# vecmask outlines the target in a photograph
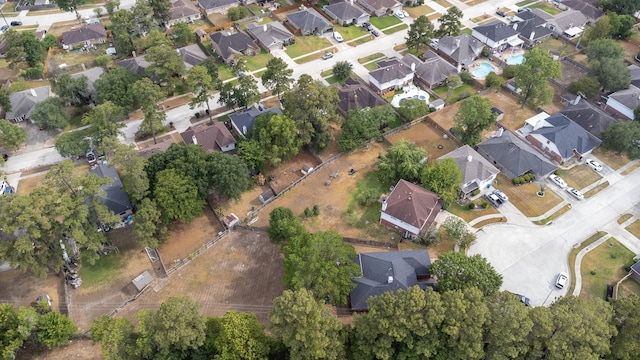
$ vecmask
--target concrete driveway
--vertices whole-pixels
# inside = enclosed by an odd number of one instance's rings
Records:
[[[600,230],[608,230],[616,221],[619,216],[626,213],[634,213],[634,209],[640,201],[640,171],[636,171],[624,177],[616,173],[604,177],[611,183],[607,188],[588,199],[583,201],[571,201],[572,209],[550,225],[534,227],[514,224],[490,224],[477,233],[477,240],[468,251],[470,255],[479,254],[485,257],[504,278],[502,289],[525,295],[531,299],[531,304],[535,306],[548,305],[559,296],[565,296],[568,289],[558,290],[554,285],[557,274],[562,271],[570,273],[568,265],[568,255],[572,248]],[[640,241],[634,238],[626,237],[618,240],[637,254],[640,250]]]

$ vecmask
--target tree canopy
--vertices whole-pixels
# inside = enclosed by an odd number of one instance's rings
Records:
[[[302,144],[294,121],[285,115],[274,115],[267,114],[258,117],[252,131],[252,138],[257,140],[263,148],[267,159],[272,166],[276,166],[289,159],[297,154]]]
[[[390,104],[378,107],[359,109],[353,109],[348,112],[347,117],[342,126],[342,132],[338,143],[342,151],[350,151],[363,144],[368,140],[379,137],[383,128],[395,120],[397,116]]]
[[[218,79],[214,80],[204,66],[198,65],[190,68],[186,81],[189,88],[192,92],[194,96],[190,103],[191,110],[192,109],[201,104],[206,104],[207,108],[207,112],[209,115],[210,122],[213,122],[212,115],[210,108],[209,101],[212,96],[211,92],[217,90],[216,85]]]
[[[425,101],[418,99],[408,99],[401,102],[399,107],[397,110],[400,115],[408,121],[410,121],[429,114],[431,110],[429,106]]]
[[[269,226],[267,229],[267,233],[271,242],[278,243],[283,243],[299,236],[305,235],[307,233],[306,228],[302,224],[299,218],[297,218],[289,208],[281,207],[276,207],[269,215]]]
[[[36,104],[33,111],[30,116],[34,123],[45,130],[57,130],[62,129],[67,126],[70,118],[60,98],[56,97],[50,97]]]
[[[55,78],[52,82],[52,90],[64,101],[73,105],[88,105],[92,99],[91,93],[89,90],[87,77],[83,75],[77,78],[72,78],[69,73],[64,73]]]
[[[263,85],[267,88],[275,91],[276,95],[280,98],[281,94],[290,89],[293,80],[292,76],[293,70],[288,68],[288,65],[280,57],[274,57],[268,61],[266,66],[267,70],[262,75],[261,80]]]
[[[435,32],[435,36],[439,38],[446,36],[456,36],[460,35],[460,30],[462,26],[461,21],[463,17],[462,11],[455,6],[452,6],[447,9],[447,12],[438,19],[440,24],[439,29]]]
[[[631,15],[632,16],[638,11],[640,10],[640,0],[598,0],[597,3],[603,10],[613,12],[619,14]]]
[[[134,74],[124,67],[118,66],[104,73],[93,83],[97,93],[96,102],[99,104],[109,101],[121,107],[126,113],[133,109],[136,103],[133,87],[134,83],[141,78],[138,75]]]
[[[424,15],[421,15],[411,24],[407,33],[406,41],[407,47],[412,48],[417,50],[421,45],[427,45],[431,40],[434,36],[434,27],[430,20]]]
[[[630,158],[635,159],[640,158],[640,123],[636,121],[619,121],[608,126],[601,134],[603,142],[602,143],[603,148],[615,151],[619,153],[626,153]]]
[[[419,180],[425,166],[424,163],[428,153],[422,148],[418,147],[415,143],[403,139],[388,148],[388,152],[380,158],[379,169],[379,175],[385,180],[394,183],[401,179],[409,181],[414,181]]]
[[[502,277],[487,261],[487,260],[479,255],[474,255],[469,257],[462,253],[452,251],[441,255],[431,266],[430,273],[438,278],[437,285],[439,291],[459,290],[471,287],[475,287],[481,290],[483,295],[487,296],[497,292],[502,284]]]
[[[352,71],[352,65],[347,61],[337,61],[332,68],[333,75],[337,81],[342,83],[343,82],[347,80],[351,75]]]
[[[475,95],[463,101],[454,119],[456,125],[455,130],[461,134],[461,142],[474,147],[483,140],[481,136],[482,131],[489,129],[496,119],[496,115],[491,110],[492,105],[489,99]]]
[[[425,168],[422,174],[421,180],[423,187],[439,195],[442,200],[447,204],[450,204],[459,197],[460,189],[460,183],[462,183],[462,174],[455,160],[451,158],[445,158]]]
[[[25,142],[27,137],[27,133],[25,129],[7,121],[0,121],[0,145],[7,150],[12,151],[16,150]]]
[[[521,89],[519,99],[522,108],[526,105],[538,106],[542,106],[547,104],[551,101],[553,92],[548,83],[547,78],[556,79],[561,78],[561,67],[560,62],[554,60],[551,54],[539,47],[534,47],[524,54],[525,61],[521,64],[515,67],[515,73],[514,77],[516,86]]]
[[[609,91],[613,91],[628,88],[630,83],[630,74],[629,70],[624,62],[624,50],[618,43],[611,39],[607,38],[594,40],[590,42],[588,47],[583,50],[587,56],[591,75],[597,78],[602,88]]]

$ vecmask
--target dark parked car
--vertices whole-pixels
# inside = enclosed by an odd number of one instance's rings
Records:
[[[374,29],[372,25],[370,23],[366,22],[365,21],[362,25],[364,29],[365,28],[368,31],[370,31]]]
[[[21,26],[22,24],[22,22],[20,21],[13,21],[9,24],[12,26]]]
[[[506,17],[506,12],[502,11],[503,10],[500,10],[496,11],[496,14],[502,17]]]

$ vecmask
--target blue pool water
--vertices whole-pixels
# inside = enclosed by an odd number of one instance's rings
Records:
[[[519,55],[512,56],[507,59],[507,64],[510,65],[518,65],[523,63],[525,59],[523,54],[519,54]]]
[[[483,79],[484,78],[491,72],[495,72],[492,66],[487,63],[482,62],[472,73],[474,77]]]

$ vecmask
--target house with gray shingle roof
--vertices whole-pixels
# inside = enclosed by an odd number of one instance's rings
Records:
[[[428,88],[431,89],[445,83],[449,75],[456,74],[458,73],[457,68],[439,56],[434,52],[429,50],[424,55],[425,61],[422,61],[410,53],[401,58],[403,62],[408,65],[414,70],[414,78]]]
[[[351,24],[361,24],[365,22],[369,21],[370,16],[365,11],[349,2],[337,2],[323,7],[324,12],[330,17],[338,22],[339,25],[343,26]]]
[[[321,36],[325,34],[333,32],[333,25],[318,12],[312,8],[306,8],[303,10],[286,15],[286,22],[288,24],[302,35],[306,36],[311,35],[317,35]]]
[[[62,33],[62,44],[72,47],[77,46],[82,46],[91,44],[104,43],[107,35],[104,25],[99,23],[95,24],[91,24],[72,30]]]
[[[551,36],[552,31],[546,27],[547,20],[530,11],[522,11],[513,16],[513,25],[515,30],[518,31],[520,39],[523,40],[526,46],[533,46]]]
[[[628,66],[629,72],[630,74],[631,84],[637,87],[640,87],[640,67],[634,64],[632,64]]]
[[[571,34],[575,33],[577,31],[582,32],[585,26],[589,21],[580,11],[574,10],[567,10],[555,15],[550,19],[547,20],[547,27],[551,30],[556,34],[559,35],[567,32]]]
[[[195,20],[200,19],[201,15],[199,10],[191,1],[187,0],[175,0],[172,4],[170,19],[168,23],[169,26],[172,26],[179,22],[191,22]]]
[[[346,117],[349,110],[357,109],[370,108],[387,105],[389,103],[372,91],[370,87],[353,78],[346,79],[345,85],[341,86],[338,82],[334,85],[338,88],[338,93],[339,101],[337,105],[337,110],[342,116]]]
[[[113,182],[101,186],[101,188],[104,192],[104,196],[102,197],[102,201],[105,206],[122,220],[125,220],[128,216],[133,215],[132,206],[126,193],[124,192],[122,183],[114,167],[101,164],[94,167],[90,172],[90,173],[102,178],[110,178]]]
[[[598,7],[595,1],[575,0],[563,0],[562,4],[570,8],[581,12],[591,23],[595,23],[599,18],[606,13]]]
[[[418,286],[424,290],[428,286],[432,286],[435,282],[427,280],[430,278],[429,270],[431,263],[428,250],[413,250],[407,251],[364,253],[359,254],[357,260],[361,270],[361,276],[352,280],[357,286],[350,292],[350,306],[353,311],[364,311],[368,310],[367,300],[372,296],[378,296],[388,292],[395,292],[399,290],[405,290],[414,286]]]
[[[229,118],[231,122],[232,126],[236,133],[244,138],[250,132],[251,132],[255,124],[257,118],[265,114],[270,114],[281,115],[282,113],[280,109],[276,107],[271,108],[262,110],[258,106],[254,106],[244,110],[229,114]]]
[[[493,165],[467,144],[461,147],[448,153],[437,159],[439,161],[448,158],[455,160],[462,174],[462,182],[460,185],[461,193],[461,197],[464,198],[468,196],[476,189],[484,189],[490,187],[495,178],[500,171]]]
[[[632,85],[627,89],[619,90],[609,95],[606,103],[605,110],[615,116],[630,120],[635,120],[634,110],[640,105],[640,88]]]
[[[249,56],[252,56],[260,52],[260,49],[254,41],[244,32],[238,32],[228,35],[223,32],[217,32],[210,35],[212,47],[216,53],[225,63],[229,64],[234,58],[234,54],[241,54]]]
[[[50,86],[45,86],[12,93],[8,96],[11,104],[11,110],[5,114],[5,118],[12,121],[19,122],[29,119],[32,112],[36,104],[45,100],[52,95]]]
[[[176,49],[183,60],[186,69],[188,70],[194,66],[198,65],[206,60],[207,56],[197,43],[191,45]]]
[[[586,99],[581,98],[573,102],[568,106],[560,111],[564,115],[582,127],[596,137],[601,139],[601,133],[618,120],[611,116],[603,110],[587,101]]]
[[[401,88],[412,83],[414,74],[410,66],[397,59],[389,59],[391,60],[377,62],[378,69],[374,70],[369,73],[369,82],[371,87],[379,94],[384,94]]]
[[[121,60],[115,63],[117,67],[118,66],[125,67],[131,72],[138,75],[143,76],[146,70],[151,64],[145,59],[144,55],[140,55],[132,58]]]
[[[395,0],[358,0],[358,4],[371,14],[377,17],[381,17],[393,13],[394,11],[402,8],[402,4]]]
[[[198,3],[201,8],[204,9],[208,16],[209,14],[216,13],[225,14],[229,8],[240,5],[240,0],[198,0]]]
[[[472,36],[487,46],[492,49],[503,49],[508,46],[515,47],[522,45],[523,41],[519,37],[519,33],[515,30],[513,25],[507,24],[500,21],[494,21],[484,25],[475,26],[472,30]]]
[[[438,43],[437,50],[438,54],[459,68],[466,67],[470,65],[481,55],[484,44],[477,39],[467,34],[462,34],[456,37],[446,36],[440,39]]]
[[[94,82],[99,79],[102,74],[104,73],[104,69],[101,67],[94,67],[81,72],[76,73],[71,75],[71,78],[77,79],[83,76],[87,78],[87,86],[93,100],[95,100],[96,93],[94,85]]]
[[[442,208],[443,202],[438,195],[419,186],[411,183],[405,180],[401,179],[383,202],[381,210],[380,223],[392,229],[402,232],[404,237],[411,238],[415,238],[419,236],[424,236],[435,219],[436,215]]]
[[[500,136],[491,138],[477,145],[477,152],[496,167],[510,179],[518,177],[528,173],[533,173],[538,179],[543,178],[558,168],[534,148],[506,129]]]
[[[561,113],[558,113],[545,118],[539,118],[534,126],[534,129],[526,135],[526,139],[535,147],[554,160],[560,163],[565,162],[573,158],[579,159],[591,153],[592,150],[601,144],[601,140],[596,137]]]
[[[247,25],[247,31],[267,52],[275,49],[280,49],[292,42],[294,36],[285,26],[278,22],[274,22],[261,25],[254,23]]]

